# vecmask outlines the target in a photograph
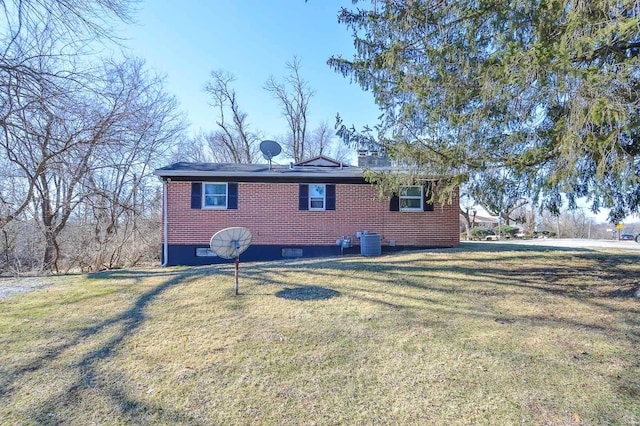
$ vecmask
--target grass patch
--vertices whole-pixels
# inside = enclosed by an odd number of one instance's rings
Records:
[[[466,249],[418,252],[373,258],[349,258],[242,264],[239,296],[234,296],[232,266],[119,271],[68,277],[45,289],[0,301],[0,419],[9,424],[243,424],[250,423],[313,424],[338,423],[537,424],[640,424],[640,302],[631,296],[640,284],[640,256],[632,253],[573,250],[520,249],[516,246],[480,251]]]

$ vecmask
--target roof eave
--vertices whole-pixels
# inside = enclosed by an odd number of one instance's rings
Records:
[[[189,170],[161,170],[159,169],[153,172],[156,176],[169,178],[174,177],[203,177],[210,178],[215,177],[226,178],[230,177],[249,178],[255,179],[258,178],[285,178],[289,177],[294,178],[319,178],[323,177],[330,178],[362,178],[362,173],[352,173],[348,174],[340,173],[331,173],[295,172],[285,173],[273,172],[257,173],[235,172],[213,172]]]

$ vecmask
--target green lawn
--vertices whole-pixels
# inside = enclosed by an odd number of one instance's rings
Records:
[[[417,252],[371,258],[354,257],[241,265],[240,296],[234,296],[232,266],[128,270],[58,278],[52,287],[0,301],[0,424],[392,424],[640,424],[640,300],[631,296],[640,285],[640,255],[631,253],[477,245],[468,244],[457,250]]]

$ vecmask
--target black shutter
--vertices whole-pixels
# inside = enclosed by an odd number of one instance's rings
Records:
[[[305,184],[300,184],[299,187],[299,210],[308,210],[309,208],[309,185]]]
[[[202,209],[202,182],[192,182],[191,187],[191,209]]]
[[[427,200],[431,197],[426,193],[430,192],[431,184],[428,184],[424,186],[423,199],[423,211],[433,211],[434,207],[433,203],[428,203]]]
[[[325,210],[335,210],[336,194],[335,185],[331,184],[331,185],[327,184],[329,185],[326,185],[326,203]]]
[[[227,209],[234,209],[234,210],[238,208],[238,184],[236,183],[229,183],[227,184],[228,188],[228,192]]]
[[[393,194],[390,199],[389,208],[390,211],[399,211],[400,209],[400,200],[398,194]]]

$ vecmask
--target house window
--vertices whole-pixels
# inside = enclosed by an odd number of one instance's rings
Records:
[[[326,200],[326,185],[322,184],[310,184],[309,187],[309,210],[325,210]]]
[[[298,205],[299,210],[332,211],[336,209],[336,184],[299,184],[299,192]]]
[[[191,182],[191,194],[190,205],[191,209],[217,209],[221,210],[225,209],[234,210],[238,209],[238,183],[231,182],[227,183],[217,183]]]
[[[423,186],[407,186],[400,189],[399,195],[400,211],[423,211]]]
[[[204,183],[203,188],[203,208],[222,209],[227,209],[227,183]]]

